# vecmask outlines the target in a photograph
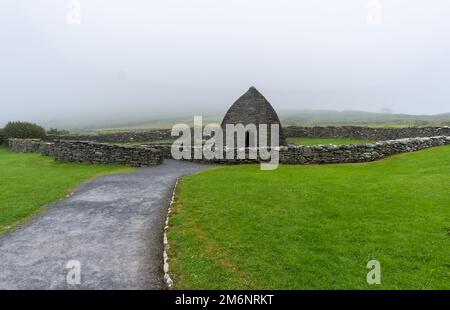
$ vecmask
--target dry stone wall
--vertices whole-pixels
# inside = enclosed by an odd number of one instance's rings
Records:
[[[342,137],[349,138],[375,140],[376,141],[402,139],[406,138],[425,137],[446,136],[450,136],[450,127],[422,127],[400,128],[374,128],[358,126],[324,127],[298,127],[292,126],[284,128],[284,133],[286,137],[322,137],[327,138],[332,137],[337,138]]]
[[[432,147],[450,144],[450,136],[440,136],[438,137],[412,138],[383,141],[374,144],[350,145],[342,145],[338,146],[334,145],[312,146],[291,146],[280,149],[280,162],[287,164],[312,164],[335,163],[349,163],[366,162],[378,160],[394,154],[416,151]]]
[[[336,127],[332,126],[326,127],[305,127],[292,126],[283,128],[283,132],[286,137],[341,137],[373,140],[377,141],[421,137],[450,136],[450,127],[422,127],[400,128],[374,128],[359,126],[342,126]],[[122,132],[94,135],[66,135],[62,136],[54,135],[49,135],[44,138],[45,141],[51,142],[60,140],[73,141],[90,141],[104,143],[114,143],[145,142],[150,141],[171,139],[171,129],[157,129],[153,130],[132,132]]]
[[[104,134],[94,135],[66,135],[62,136],[58,135],[48,135],[43,139],[48,142],[52,142],[61,140],[70,141],[88,141],[104,143],[119,143],[142,142],[158,140],[171,139],[171,129],[162,129],[160,130],[151,130],[139,132],[121,132]]]
[[[161,152],[163,158],[166,159],[172,159],[171,150],[172,144],[151,144],[149,145],[143,145],[143,146],[152,148],[157,149]]]
[[[349,145],[296,146],[292,145],[280,147],[280,163],[291,164],[353,163],[375,161],[394,154],[416,151],[431,147],[450,144],[450,133],[448,128],[430,128],[378,129],[357,127],[357,131],[348,129],[356,127],[319,127],[304,129],[295,126],[295,132],[291,130],[292,134],[301,136],[346,137],[370,139],[375,140],[387,136],[419,135],[419,137],[390,140],[381,141],[373,144]],[[129,146],[85,141],[69,141],[57,139],[53,142],[24,139],[9,139],[9,145],[12,150],[20,152],[39,152],[44,155],[53,157],[57,159],[72,162],[84,162],[100,164],[119,164],[139,167],[157,165],[165,159],[171,159],[171,144],[149,145],[133,145]],[[225,164],[236,164],[262,162],[260,159],[233,159],[226,159],[225,153],[222,159],[191,159],[195,161],[204,163]],[[424,135],[431,135],[437,132],[445,135],[426,137],[420,137]],[[194,149],[190,149],[191,155]]]
[[[11,150],[19,152],[39,152],[43,155],[47,156],[51,156],[58,160],[69,162],[74,162],[98,164],[108,164],[123,165],[137,167],[143,167],[161,164],[163,160],[163,155],[160,149],[147,146],[123,146],[111,144],[82,141],[61,141],[49,142],[24,139],[9,139],[9,146]]]
[[[432,147],[450,144],[450,136],[440,136],[436,137],[411,138],[383,141],[372,144],[346,145],[338,145],[298,146],[293,145],[280,147],[279,156],[280,163],[285,164],[314,164],[337,163],[349,163],[368,162],[378,160],[394,154],[416,151]],[[194,149],[190,149],[191,161],[206,163],[221,164],[238,164],[262,162],[260,158],[252,159],[248,159],[248,148],[246,151],[246,159],[238,159],[236,155],[236,150],[234,150],[235,154],[234,159],[226,159],[226,153],[223,154],[223,159],[193,159]],[[171,158],[170,149],[165,146],[165,158]]]
[[[96,164],[109,164],[126,165],[136,167],[141,167],[157,165],[163,162],[161,151],[155,148],[140,146],[121,146],[103,143],[75,141],[61,141],[59,142],[55,142],[51,154],[55,159],[70,162],[80,162]]]
[[[39,152],[40,144],[41,146],[41,142],[40,140],[30,139],[8,139],[8,147],[12,150],[18,152],[26,153],[35,152]]]

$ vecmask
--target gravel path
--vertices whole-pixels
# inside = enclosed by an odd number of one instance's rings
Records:
[[[51,206],[48,212],[34,220],[29,224],[15,231],[5,235],[0,240],[0,289],[164,289],[162,266],[163,236],[163,227],[170,198],[176,178],[202,170],[209,166],[180,161],[165,160],[163,165],[139,169],[133,173],[107,175],[81,185],[74,195]],[[66,279],[70,269],[65,268],[71,259],[80,262],[80,284],[68,284]],[[77,282],[72,269],[70,280]]]

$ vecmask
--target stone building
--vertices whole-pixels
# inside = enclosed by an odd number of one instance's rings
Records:
[[[224,139],[226,136],[226,124],[234,124],[232,125],[241,124],[245,126],[253,123],[259,131],[259,124],[266,124],[268,133],[267,140],[268,145],[271,145],[270,141],[271,141],[270,129],[272,124],[279,124],[279,145],[287,145],[280,121],[274,109],[268,101],[253,85],[249,90],[238,99],[229,109],[223,119],[221,126],[224,132]],[[254,146],[253,141],[255,133],[251,131],[245,131],[245,147]],[[257,138],[257,142],[259,146],[259,138]],[[236,144],[236,133],[235,135],[235,146]],[[259,137],[259,132],[255,136]]]

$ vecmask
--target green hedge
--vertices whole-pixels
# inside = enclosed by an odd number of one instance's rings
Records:
[[[44,128],[38,125],[33,123],[23,122],[9,122],[3,129],[3,136],[4,142],[11,138],[23,138],[40,139],[44,137],[46,133]]]

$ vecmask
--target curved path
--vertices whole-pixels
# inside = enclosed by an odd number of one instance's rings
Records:
[[[74,195],[51,206],[48,212],[37,218],[27,225],[3,236],[0,240],[0,289],[164,289],[162,268],[163,228],[171,195],[176,178],[202,170],[208,166],[188,162],[165,160],[162,165],[139,169],[132,173],[107,175],[81,185]],[[69,271],[75,281],[74,270],[67,269],[67,263],[72,260],[80,262],[80,284],[68,284],[66,279]]]

